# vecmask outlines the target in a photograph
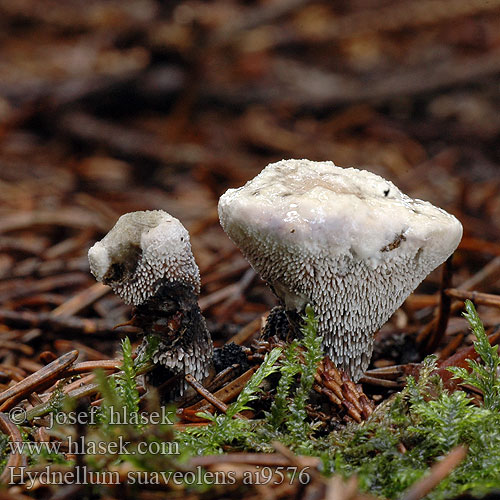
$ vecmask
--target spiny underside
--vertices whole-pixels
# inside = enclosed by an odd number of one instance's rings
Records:
[[[197,294],[200,289],[199,271],[193,256],[188,232],[178,220],[161,210],[128,213],[122,216],[106,236],[89,250],[89,259],[91,271],[98,280],[110,285],[117,294],[127,303],[133,305],[141,304],[154,295],[164,281],[188,283],[192,285]]]
[[[354,380],[358,380],[368,367],[373,349],[373,332],[380,328],[426,276],[429,263],[418,254],[397,263],[398,272],[390,272],[387,263],[373,269],[361,260],[344,257],[341,261],[334,259],[327,255],[319,256],[306,256],[283,250],[279,252],[244,252],[245,256],[271,286],[283,304],[290,303],[289,297],[293,297],[293,303],[309,303],[313,306],[318,322],[318,335],[323,336],[324,351],[336,365],[351,375]],[[290,270],[286,273],[280,273],[279,269],[285,264]],[[322,262],[321,272],[314,263],[315,259]],[[289,306],[285,309],[296,311]],[[269,248],[266,244],[260,248]],[[297,307],[302,312],[303,306]]]

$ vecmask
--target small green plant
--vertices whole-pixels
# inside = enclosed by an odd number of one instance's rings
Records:
[[[120,438],[128,442],[130,454],[86,454],[85,461],[95,470],[109,470],[109,466],[129,460],[137,471],[169,471],[182,470],[182,459],[195,455],[243,450],[273,452],[273,441],[278,440],[297,453],[321,457],[324,475],[339,473],[345,476],[357,475],[362,488],[370,493],[391,499],[399,497],[403,491],[428,473],[429,468],[458,444],[468,446],[468,456],[426,498],[433,500],[453,498],[466,492],[477,495],[500,488],[500,388],[498,347],[489,344],[484,328],[472,304],[467,302],[465,315],[477,339],[474,344],[479,360],[468,360],[469,370],[454,367],[449,370],[466,385],[476,387],[483,395],[484,404],[474,404],[464,390],[447,391],[437,373],[436,356],[429,356],[423,361],[418,378],[408,377],[406,387],[379,406],[370,418],[361,425],[353,423],[327,436],[317,434],[315,424],[306,411],[318,363],[322,357],[321,338],[317,336],[317,324],[311,308],[307,308],[301,339],[293,342],[283,351],[277,347],[269,353],[234,403],[229,406],[225,414],[199,413],[210,423],[203,427],[193,427],[174,433],[171,425],[124,421],[117,425],[112,420],[112,412],[123,412],[129,416],[139,413],[139,395],[136,388],[136,376],[147,364],[154,349],[155,337],[151,336],[139,359],[133,360],[131,345],[127,338],[122,344],[123,366],[119,374],[107,377],[101,372],[96,373],[102,400],[98,425],[85,428],[88,442],[112,442]],[[280,376],[269,411],[260,419],[241,419],[241,413],[252,408],[252,404],[261,395],[264,379],[278,372]],[[32,458],[56,463],[64,461],[63,454],[41,454]],[[54,411],[62,411],[62,392],[58,390],[51,405]],[[6,437],[0,435],[0,461],[5,462],[7,447]],[[170,442],[179,446],[179,453],[172,447],[164,448],[175,452],[163,453],[157,451]],[[137,453],[140,442],[149,446],[147,453]],[[156,410],[161,407],[157,401],[151,405]],[[72,432],[67,425],[64,432]]]
[[[136,379],[141,370],[149,363],[156,344],[156,336],[150,335],[145,347],[134,362],[131,343],[127,337],[122,343],[122,354],[123,360],[120,373],[107,377],[103,371],[96,371],[96,378],[102,398],[96,426],[87,428],[87,440],[102,444],[107,453],[87,454],[86,461],[94,470],[107,470],[110,465],[117,465],[123,462],[131,462],[137,471],[176,471],[181,454],[178,446],[173,440],[173,424],[175,420],[175,408],[161,408],[155,392],[151,390],[149,396],[151,409],[154,416],[154,422],[149,421],[152,412],[141,410]]]
[[[466,300],[465,305],[466,310],[463,314],[469,322],[472,331],[477,339],[474,343],[475,350],[480,356],[481,362],[473,360],[467,360],[470,370],[458,367],[450,367],[449,371],[453,373],[456,379],[462,379],[462,384],[468,384],[482,391],[485,408],[492,410],[500,411],[500,380],[498,372],[500,365],[500,358],[498,354],[498,345],[490,345],[482,323],[471,300]]]
[[[123,361],[122,372],[116,376],[116,382],[119,395],[122,397],[123,403],[130,414],[132,414],[139,411],[139,393],[136,386],[136,380],[137,372],[133,361],[132,348],[129,338],[127,336],[122,342],[122,349]]]
[[[260,391],[260,387],[264,379],[278,370],[276,363],[282,352],[280,348],[276,348],[266,355],[263,362],[247,384],[234,403],[229,406],[225,414],[215,416],[207,412],[197,414],[210,421],[211,425],[199,428],[191,428],[179,434],[178,438],[183,445],[191,449],[194,454],[222,453],[225,445],[232,445],[237,448],[259,447],[254,438],[254,424],[250,421],[237,417],[238,413],[249,408],[248,404],[257,398]]]
[[[128,415],[132,415],[138,413],[139,409],[139,395],[136,385],[137,368],[134,364],[130,340],[127,336],[122,342],[122,354],[123,358],[122,371],[108,378],[102,370],[96,370],[95,375],[103,400],[101,404],[99,415],[99,420],[104,427],[108,427],[115,419],[117,413],[122,414],[121,421],[125,421]]]
[[[286,425],[289,432],[293,440],[297,442],[304,442],[309,436],[311,432],[311,426],[307,421],[306,404],[308,400],[313,386],[315,373],[319,362],[323,357],[322,348],[321,350],[322,337],[317,336],[317,328],[318,324],[311,306],[306,307],[306,314],[302,331],[303,337],[300,343],[303,348],[304,363],[300,365],[299,371],[300,375],[299,385],[292,398],[289,406],[290,410]],[[289,362],[290,357],[287,357],[284,364]],[[278,396],[283,399],[284,393]]]
[[[311,392],[318,363],[323,357],[321,346],[322,338],[317,336],[317,322],[312,308],[308,307],[304,318],[303,335],[302,339],[293,341],[286,349],[284,353],[278,348],[273,349],[266,357],[264,361],[235,402],[228,409],[225,415],[214,416],[209,413],[198,414],[211,421],[212,425],[200,428],[193,428],[179,434],[179,439],[196,454],[205,453],[218,453],[230,449],[250,449],[269,452],[273,451],[272,441],[277,440],[285,444],[298,453],[310,453],[309,449],[313,442],[309,438],[316,428],[308,420],[306,405]],[[256,398],[263,379],[279,370],[281,376],[276,391],[275,397],[269,412],[264,419],[249,421],[232,418],[239,412],[248,408],[248,403]]]
[[[301,364],[298,359],[298,342],[294,340],[286,349],[283,354],[284,360],[280,367],[281,376],[277,387],[275,397],[269,414],[266,421],[273,431],[277,431],[285,421],[289,415],[289,396],[291,392],[291,388],[295,381],[295,377],[301,371]]]
[[[302,329],[302,339],[294,340],[286,349],[279,368],[281,376],[270,411],[267,415],[264,428],[270,438],[278,440],[282,442],[298,453],[307,454],[312,443],[310,438],[317,427],[307,419],[306,405],[311,393],[318,364],[323,357],[322,345],[322,337],[317,335],[317,328],[318,324],[311,306],[307,306]],[[296,382],[297,375],[300,379]]]

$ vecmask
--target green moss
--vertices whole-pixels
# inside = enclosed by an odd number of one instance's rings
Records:
[[[229,406],[225,414],[215,416],[207,412],[197,414],[212,422],[210,426],[190,428],[183,432],[178,433],[177,437],[183,448],[188,449],[192,455],[222,453],[226,447],[231,446],[235,449],[260,449],[266,443],[256,437],[255,431],[258,423],[239,418],[233,418],[240,412],[249,408],[249,403],[257,398],[261,390],[260,386],[265,378],[272,374],[278,369],[276,363],[282,352],[278,347],[267,354],[263,362],[247,384],[234,403]]]
[[[350,424],[340,431],[323,438],[315,435],[315,424],[306,418],[305,409],[317,363],[321,357],[321,339],[316,337],[314,318],[310,310],[306,316],[302,340],[292,342],[279,362],[280,379],[273,404],[265,419],[252,421],[236,421],[225,416],[210,417],[215,425],[181,434],[180,438],[193,454],[238,450],[273,451],[272,440],[278,440],[296,452],[321,457],[325,476],[340,472],[344,476],[357,475],[362,489],[387,498],[396,498],[416,481],[428,473],[430,467],[457,445],[464,444],[470,448],[464,461],[427,496],[431,499],[451,498],[465,492],[477,495],[500,487],[500,404],[498,368],[500,364],[497,348],[489,345],[481,323],[471,303],[467,303],[467,317],[478,340],[474,343],[481,360],[469,363],[472,372],[454,369],[454,373],[466,382],[483,390],[485,403],[481,406],[474,405],[466,393],[460,390],[450,393],[443,388],[442,380],[435,374],[436,358],[432,355],[424,360],[418,381],[409,376],[405,389],[381,405],[367,421],[361,424]],[[298,361],[299,350],[305,358],[303,363]],[[268,358],[265,370],[270,369]],[[186,433],[193,439],[186,440]]]
[[[464,391],[449,392],[443,389],[441,380],[432,374],[435,368],[435,360],[432,356],[425,360],[418,382],[409,376],[406,388],[387,405],[379,410],[363,425],[351,427],[329,437],[336,452],[329,462],[329,472],[337,471],[347,476],[357,474],[363,489],[390,498],[394,498],[428,472],[428,468],[457,445],[464,444],[469,447],[467,458],[427,496],[431,499],[451,498],[465,492],[478,495],[500,487],[500,397],[498,389],[499,379],[496,369],[500,364],[497,348],[489,345],[484,329],[472,304],[468,301],[466,316],[477,339],[474,346],[480,357],[479,361],[469,361],[471,372],[454,368],[453,372],[467,383],[481,389],[484,394],[484,406],[475,406]]]
[[[472,330],[477,339],[474,343],[475,350],[480,355],[481,361],[467,360],[470,370],[470,372],[463,368],[453,367],[449,368],[456,378],[461,379],[463,384],[469,384],[478,389],[482,392],[484,401],[484,407],[494,411],[500,411],[500,379],[498,372],[500,365],[500,358],[498,354],[498,345],[492,346],[490,345],[482,323],[471,301],[467,300],[465,304],[466,312],[463,314],[469,322]]]
[[[321,339],[316,335],[317,325],[310,307],[305,318],[302,338],[293,342],[283,353],[279,348],[271,351],[234,403],[230,405],[225,415],[202,414],[211,424],[204,427],[195,427],[173,434],[171,425],[138,422],[119,425],[111,424],[111,408],[137,413],[139,400],[135,380],[140,367],[148,361],[148,355],[133,363],[130,343],[126,340],[122,346],[124,360],[122,373],[111,377],[97,374],[102,400],[99,425],[86,427],[87,440],[112,441],[121,438],[130,442],[129,450],[133,452],[140,443],[159,444],[172,441],[179,445],[180,454],[165,454],[153,452],[124,455],[87,455],[86,462],[96,470],[107,470],[110,465],[130,460],[139,471],[168,471],[183,470],[183,461],[191,456],[244,450],[274,452],[273,441],[279,441],[297,453],[321,457],[323,473],[326,477],[337,472],[345,476],[357,475],[362,489],[385,498],[398,498],[402,492],[428,473],[431,466],[459,444],[467,445],[469,451],[465,459],[426,497],[433,500],[453,498],[465,492],[477,495],[500,488],[500,388],[498,347],[489,345],[483,326],[472,304],[467,301],[465,314],[477,339],[474,345],[479,357],[477,361],[469,361],[469,371],[461,368],[449,369],[465,384],[476,387],[484,396],[484,405],[473,404],[466,391],[448,392],[436,372],[436,357],[430,356],[423,361],[418,380],[408,377],[406,388],[380,405],[369,419],[361,424],[353,423],[327,436],[317,433],[318,425],[307,416],[306,407],[311,391],[318,362],[322,358]],[[261,394],[263,381],[272,374],[281,373],[270,409],[263,418],[248,420],[238,418],[239,413],[249,408]],[[0,434],[0,459],[5,464],[8,448],[6,437]],[[31,458],[55,463],[61,461],[62,455],[47,455]],[[62,411],[59,391],[54,400],[54,411]],[[70,435],[72,428],[62,429],[61,435]],[[158,410],[159,402],[152,401],[151,408]],[[64,411],[75,410],[65,404]],[[32,439],[24,432],[25,440]]]

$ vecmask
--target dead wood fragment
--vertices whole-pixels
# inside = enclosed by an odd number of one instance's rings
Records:
[[[329,38],[342,38],[360,36],[370,32],[385,30],[401,30],[406,28],[441,22],[449,19],[476,14],[486,10],[496,10],[500,7],[500,3],[496,1],[486,4],[480,0],[423,0],[417,4],[411,1],[395,3],[376,9],[365,9],[338,19],[336,23],[332,24],[320,35],[322,39]]]
[[[44,250],[47,244],[46,240],[41,238],[37,239],[27,240],[21,240],[18,238],[3,236],[0,239],[0,252],[20,252],[30,254],[37,256]]]
[[[203,149],[195,144],[174,145],[166,144],[151,134],[126,128],[116,124],[99,119],[94,116],[80,112],[72,112],[63,116],[60,121],[61,131],[72,135],[80,139],[105,146],[111,150],[123,155],[134,157],[140,157],[164,163],[176,162],[189,164],[207,161],[207,154]],[[94,223],[94,227],[98,225]]]
[[[427,347],[431,337],[438,327],[438,323],[440,320],[443,324],[440,329],[441,334],[444,335],[444,319],[446,319],[451,315],[464,308],[461,303],[449,304],[447,297],[452,296],[447,293],[449,285],[451,278],[449,271],[443,270],[441,285],[440,302],[444,300],[445,308],[443,308],[441,313],[422,329],[417,338],[417,342],[423,347],[425,353],[431,353]],[[496,257],[473,276],[461,284],[459,288],[453,293],[460,294],[464,293],[480,285],[480,284],[497,278],[500,268],[500,257]],[[465,298],[470,297],[467,294]]]
[[[89,228],[83,230],[75,236],[73,236],[67,239],[57,243],[43,252],[42,259],[49,260],[59,259],[69,254],[77,252],[86,245],[86,242],[94,236],[95,230],[94,228]]]
[[[234,379],[234,373],[237,372],[240,367],[240,364],[234,364],[226,368],[220,372],[216,374],[216,375],[208,384],[207,390],[208,389],[213,392],[214,391],[225,385]]]
[[[21,352],[23,354],[28,356],[33,355],[34,351],[30,346],[13,341],[6,340],[0,339],[0,349],[4,348],[5,349],[10,349],[12,350]]]
[[[459,249],[466,250],[474,252],[482,252],[494,255],[500,258],[500,244],[495,242],[486,241],[478,238],[466,237],[461,241]]]
[[[280,466],[295,465],[294,462],[299,461],[302,466],[307,466],[313,468],[320,466],[320,460],[315,457],[309,457],[305,456],[301,457],[293,456],[293,459],[280,453],[273,454],[255,453],[240,453],[236,452],[231,454],[221,455],[208,455],[191,458],[189,462],[193,467],[198,466],[208,466],[223,463],[243,464],[269,466]]]
[[[445,294],[449,297],[457,299],[464,301],[464,300],[468,299],[480,305],[491,306],[495,307],[500,308],[500,295],[496,295],[473,291],[462,290],[453,288],[449,288],[445,290]]]
[[[17,213],[3,217],[0,223],[0,233],[16,231],[29,228],[40,225],[49,226],[63,226],[75,228],[89,228],[87,227],[97,228],[103,231],[107,229],[98,217],[86,211],[73,208],[62,211],[49,211],[39,210],[22,213]]]
[[[38,277],[51,276],[66,272],[77,272],[88,273],[88,259],[85,257],[73,258],[75,259],[42,261],[39,259],[27,259],[21,262],[10,271],[12,272],[7,275],[3,278],[15,278]]]
[[[469,366],[467,362],[468,359],[472,360],[476,360],[479,356],[473,345],[469,347],[465,347],[460,350],[448,358],[440,362],[438,366],[438,373],[443,380],[447,389],[456,389],[459,385],[459,381],[454,379],[453,378],[453,374],[446,369],[453,366],[469,369]],[[492,346],[500,343],[500,332],[497,332],[488,336],[488,340]]]
[[[440,296],[438,312],[435,320],[433,329],[429,333],[428,338],[422,338],[420,346],[421,355],[424,356],[433,352],[437,348],[444,336],[450,315],[451,309],[451,301],[446,291],[451,285],[452,281],[452,256],[443,264],[440,288]]]
[[[466,446],[461,445],[454,448],[441,460],[432,466],[428,475],[418,481],[405,492],[401,498],[404,500],[419,500],[429,493],[433,489],[446,477],[464,460],[467,454],[468,450]]]
[[[5,411],[14,405],[16,401],[23,398],[27,394],[45,387],[52,385],[67,368],[74,363],[78,356],[79,352],[75,350],[63,355],[34,373],[30,375],[7,390],[0,393],[0,403],[3,403],[0,409],[0,411]],[[6,401],[10,402],[7,406]]]
[[[39,356],[39,360],[44,364],[48,364],[53,361],[57,358],[56,354],[51,351],[42,351]]]
[[[73,383],[74,388],[68,391],[68,387],[64,388],[63,390],[67,395],[70,398],[77,400],[81,398],[94,395],[99,392],[99,385],[96,383],[88,383],[95,378],[93,373]],[[50,401],[47,401],[32,408],[26,412],[26,420],[29,422],[36,418],[41,417],[52,411],[52,405]],[[137,372],[138,376],[144,374],[152,370],[154,366],[152,363],[145,363]]]
[[[68,335],[77,336],[83,334],[89,334],[96,337],[113,335],[116,339],[121,332],[133,333],[138,331],[136,327],[121,327],[115,330],[115,322],[102,319],[93,319],[81,318],[76,316],[66,317],[55,317],[50,313],[37,313],[25,311],[20,312],[3,309],[0,309],[0,319],[4,324],[18,328],[38,328],[55,332],[63,331]]]
[[[93,374],[86,375],[73,381],[64,386],[63,391],[63,392],[67,394],[74,390],[75,389],[81,388],[88,384],[89,384],[94,381],[95,377],[96,376],[92,373]]]
[[[464,333],[459,333],[451,339],[451,340],[439,353],[439,361],[445,360],[451,356],[457,349],[462,343],[465,337]]]
[[[53,276],[27,284],[25,280],[21,282],[17,280],[15,283],[3,282],[0,290],[0,302],[5,302],[26,297],[40,293],[62,288],[78,286],[89,282],[88,276],[80,273],[69,273],[58,276]]]
[[[476,274],[472,276],[460,285],[459,290],[465,290],[478,289],[476,288],[487,286],[492,284],[500,278],[500,256],[493,259],[480,269]]]
[[[371,385],[377,387],[389,389],[396,389],[404,387],[404,383],[391,380],[387,380],[369,376],[365,374],[362,378],[360,378],[359,382],[364,384]]]
[[[278,100],[282,104],[293,100],[298,106],[316,109],[343,104],[391,100],[394,96],[411,96],[440,90],[448,86],[460,84],[464,85],[495,74],[500,70],[500,50],[479,57],[451,59],[437,63],[430,68],[424,64],[418,68],[396,70],[393,74],[370,80],[370,85],[366,85],[366,79],[347,76],[319,70],[314,67],[284,58],[275,60],[275,83],[274,88],[268,85],[250,89],[242,88],[236,89],[219,86],[208,86],[201,95],[206,99],[220,99],[223,95],[225,100],[235,105],[254,103],[267,104],[277,96],[277,90],[281,89]],[[498,255],[498,245],[492,244],[491,250],[494,255]]]
[[[98,369],[115,371],[120,370],[122,363],[122,359],[118,358],[117,359],[101,360],[90,361],[82,362],[78,363],[67,369],[64,375],[67,377],[79,374],[93,371]]]
[[[262,325],[263,321],[263,317],[259,316],[246,325],[235,335],[228,340],[228,344],[232,342],[238,345],[245,345],[252,337],[254,335],[259,331]]]
[[[67,316],[65,317],[73,316],[105,295],[111,290],[109,286],[104,285],[100,283],[96,283],[73,297],[56,308],[51,312],[52,316]]]
[[[83,354],[87,360],[106,360],[109,358],[104,353],[85,344],[81,342],[74,340],[59,339],[54,341],[55,350],[59,352],[63,352],[69,350],[72,346],[79,350],[80,354]]]
[[[248,269],[237,283],[232,284],[225,287],[199,299],[199,305],[201,310],[204,311],[210,307],[224,300],[231,300],[231,303],[235,298],[241,298],[244,292],[256,276],[254,269]]]
[[[221,389],[214,393],[214,396],[221,402],[226,403],[236,398],[250,378],[254,374],[258,367],[252,367],[247,371]],[[188,407],[181,404],[178,414],[188,419],[198,419],[195,414],[201,411],[213,411],[213,406],[202,401]]]
[[[191,374],[185,375],[185,379],[196,391],[199,394],[207,401],[216,408],[220,411],[225,414],[228,408],[228,406],[203,387],[203,385],[196,381],[196,380]],[[247,418],[243,416],[238,414],[234,417],[241,418]]]
[[[26,372],[22,369],[19,367],[14,366],[5,364],[0,364],[0,368],[5,375],[6,375],[13,380],[18,381],[22,380],[26,377]]]
[[[33,373],[41,369],[44,365],[37,362],[31,359],[23,358],[21,358],[19,362],[19,367],[21,368],[27,372],[29,372]],[[50,360],[53,361],[55,360]]]
[[[209,273],[202,277],[202,286],[206,287],[208,285],[215,282],[216,283],[227,279],[231,279],[235,276],[240,274],[244,271],[250,267],[247,261],[241,258],[232,263],[233,264],[229,266]],[[210,267],[207,268],[207,271],[211,271],[209,270],[221,262],[215,261],[210,263]],[[227,256],[229,258],[234,254],[234,250],[232,249]],[[202,272],[200,269],[200,273]]]

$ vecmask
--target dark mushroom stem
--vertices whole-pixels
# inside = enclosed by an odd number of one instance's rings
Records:
[[[287,311],[283,306],[279,305],[274,307],[269,314],[261,334],[261,338],[265,340],[275,337],[286,342],[292,342],[295,338],[300,337],[300,326],[303,318],[295,311]]]
[[[198,297],[192,285],[178,282],[167,282],[158,289],[155,295],[145,302],[135,307],[134,312],[133,324],[139,327],[145,332],[149,332],[157,337],[158,343],[157,348],[152,357],[155,367],[146,377],[149,386],[161,387],[165,382],[177,375],[191,374],[200,381],[207,381],[211,379],[215,372],[213,364],[213,351],[211,337],[198,305]],[[183,395],[189,386],[184,380],[180,380],[161,395],[163,400],[173,400]],[[148,336],[140,347],[140,351],[147,349]]]

